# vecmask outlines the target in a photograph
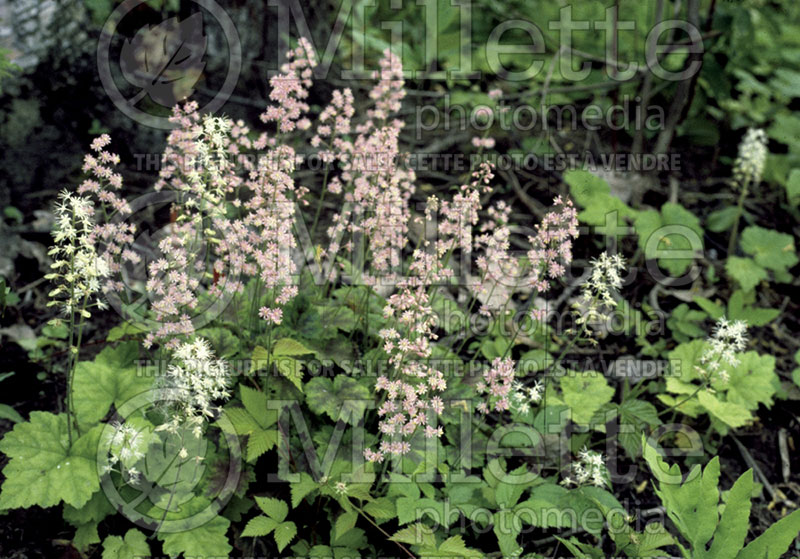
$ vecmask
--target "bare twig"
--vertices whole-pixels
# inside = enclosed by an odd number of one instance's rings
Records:
[[[756,475],[767,490],[771,497],[773,502],[781,502],[786,506],[792,508],[797,508],[797,504],[787,498],[787,497],[782,491],[778,490],[771,484],[762,470],[752,456],[749,451],[741,442],[735,434],[731,433],[731,436],[738,448],[748,466],[753,469]]]
[[[788,483],[790,481],[791,473],[790,461],[788,445],[788,431],[784,428],[780,428],[778,435],[779,451],[781,459],[782,469],[782,474],[784,481]]]
[[[523,190],[515,173],[501,170],[500,174],[510,182],[517,196],[524,205],[535,215],[539,218],[543,217],[544,213],[539,204]]]

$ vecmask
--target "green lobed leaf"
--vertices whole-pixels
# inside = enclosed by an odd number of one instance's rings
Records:
[[[106,416],[112,404],[118,409],[127,401],[151,388],[154,379],[137,371],[135,361],[138,357],[138,342],[126,342],[114,347],[107,347],[97,355],[93,361],[79,362],[75,370],[73,385],[73,396],[75,412],[79,424],[88,427],[97,423]]]
[[[756,264],[779,273],[784,273],[798,262],[792,235],[786,234],[756,226],[751,226],[744,229],[741,236],[741,247],[744,252],[753,256]]]
[[[163,543],[163,551],[172,556],[178,556],[182,554],[187,557],[212,557],[216,556],[227,557],[233,549],[228,540],[226,534],[231,521],[221,515],[215,517],[207,523],[189,530],[170,533],[159,533],[158,537]],[[185,512],[189,513],[197,508],[207,506],[208,500],[195,497],[188,506],[184,505]],[[181,517],[181,512],[168,512],[166,516],[169,521]]]
[[[610,187],[606,181],[584,170],[572,170],[564,174],[564,181],[569,185],[571,194],[578,206],[584,208],[579,214],[579,218],[582,222],[592,225],[605,225],[607,216],[615,211],[620,218],[633,218],[637,213],[620,199],[612,195]]]
[[[711,415],[731,428],[737,428],[747,424],[751,418],[751,414],[745,407],[719,399],[716,394],[712,394],[707,390],[701,390],[697,395],[697,399],[700,405]]]
[[[93,494],[91,498],[84,506],[77,508],[65,504],[63,511],[63,518],[68,522],[74,526],[90,523],[97,523],[116,511],[103,491],[98,491]]]
[[[273,410],[269,410],[267,404],[267,395],[263,392],[247,386],[240,384],[240,396],[243,404],[248,413],[255,419],[259,426],[265,429],[276,423],[277,419],[277,412]]]
[[[286,378],[301,392],[303,392],[303,386],[302,381],[303,377],[302,368],[302,364],[299,360],[286,356],[276,356],[275,359],[276,367],[279,373]]]
[[[265,369],[270,365],[272,361],[270,352],[265,348],[261,346],[256,346],[253,350],[251,356],[251,367],[250,372],[253,373]]]
[[[787,516],[781,519],[768,528],[765,532],[742,549],[735,559],[779,559],[788,549],[800,531],[800,510],[796,510]]]
[[[753,470],[748,470],[738,478],[731,489],[711,546],[707,552],[704,547],[695,551],[697,559],[709,559],[721,557],[734,557],[742,548],[748,532],[751,503],[751,496],[753,488]]]
[[[652,472],[658,481],[656,492],[663,504],[670,518],[681,533],[691,544],[694,549],[705,549],[706,544],[710,541],[717,527],[719,516],[717,507],[719,500],[718,482],[720,473],[719,458],[715,456],[702,470],[699,465],[692,469],[682,484],[680,470],[677,465],[668,466],[655,449],[649,445],[643,435],[643,452]]]
[[[568,371],[566,375],[560,378],[560,384],[563,395],[563,400],[570,409],[572,421],[580,425],[586,425],[590,423],[593,416],[601,407],[611,401],[614,391],[609,385],[605,377],[600,372],[590,371],[581,373],[572,371]]]
[[[713,319],[717,320],[725,315],[725,307],[713,302],[705,297],[695,296],[693,300],[699,306]]]
[[[658,262],[660,266],[672,274],[677,276],[685,273],[693,261],[692,252],[702,249],[703,231],[698,218],[679,204],[667,202],[661,208],[660,213],[650,210],[639,213],[634,223],[634,227],[639,237],[639,244],[647,259],[655,259],[658,255]]]
[[[762,281],[768,278],[767,272],[763,267],[759,265],[751,258],[743,258],[735,256],[729,256],[726,263],[726,270],[729,275],[740,284],[741,288],[745,291],[750,291]]]
[[[343,375],[337,375],[332,382],[328,377],[316,377],[310,380],[305,386],[306,400],[310,409],[315,413],[319,415],[325,414],[335,421],[342,420],[353,425],[357,423],[363,416],[371,396],[370,391],[362,384],[350,377]]]
[[[395,518],[397,515],[395,504],[393,499],[386,497],[382,497],[369,502],[364,507],[364,511],[379,522]]]
[[[276,429],[262,430],[259,429],[249,434],[247,444],[247,462],[253,463],[262,455],[277,445],[279,440],[279,431]]]
[[[760,355],[754,351],[748,351],[741,355],[739,363],[730,373],[730,379],[726,382],[714,380],[711,385],[718,390],[725,390],[728,401],[737,404],[754,411],[762,404],[768,407],[772,405],[772,398],[780,388],[780,380],[775,371],[776,362],[775,357],[768,355]]]
[[[500,550],[504,557],[512,557],[521,549],[517,539],[521,531],[521,524],[515,520],[516,515],[513,510],[508,509],[504,509],[496,512],[493,516],[493,531],[497,539]]]
[[[76,508],[82,508],[100,487],[95,461],[101,426],[97,426],[76,439],[70,449],[68,445],[67,415],[36,411],[31,413],[29,422],[17,423],[12,431],[6,434],[0,443],[0,450],[11,459],[2,472],[6,476],[0,495],[0,509],[27,508],[35,505],[49,507],[64,502]]]
[[[502,477],[495,489],[495,498],[499,506],[505,509],[509,509],[515,506],[529,484],[520,483],[519,478],[527,472],[527,467],[523,465]]]
[[[560,505],[568,494],[568,490],[563,486],[550,483],[546,483],[532,488],[530,498],[516,505],[514,509],[515,516],[523,523],[542,528],[556,528],[572,526],[572,518],[567,514],[563,514]]]
[[[78,550],[85,551],[92,545],[99,543],[101,542],[97,529],[98,525],[95,521],[90,523],[81,525],[77,527],[75,535],[73,536],[72,543]]]
[[[139,559],[143,557],[150,557],[151,551],[145,535],[137,529],[131,529],[126,532],[124,538],[117,536],[107,536],[103,542],[103,548],[102,559]]]

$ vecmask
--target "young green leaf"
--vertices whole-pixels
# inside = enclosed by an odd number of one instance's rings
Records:
[[[160,533],[158,537],[162,540],[164,552],[172,556],[178,556],[182,554],[187,557],[227,557],[233,549],[229,543],[226,534],[231,521],[221,516],[217,516],[208,523],[190,530],[164,534]]]
[[[768,279],[768,273],[763,267],[759,265],[751,258],[743,258],[732,255],[728,257],[726,264],[726,270],[729,275],[738,282],[744,291],[750,291],[762,281]]]
[[[277,527],[279,523],[273,519],[262,515],[260,515],[249,520],[242,533],[242,537],[262,537],[267,535],[273,531]]]
[[[459,557],[473,559],[482,559],[484,554],[476,550],[468,548],[460,535],[455,535],[447,539],[440,544],[438,548],[439,553],[446,557]]]
[[[289,338],[283,338],[276,341],[273,347],[272,352],[274,356],[291,356],[316,355],[316,351],[307,347],[300,342]]]
[[[354,510],[344,512],[338,516],[335,522],[334,531],[335,535],[334,544],[340,538],[354,527],[358,518],[358,512]]]
[[[284,522],[277,526],[274,531],[273,536],[278,547],[278,551],[281,552],[291,541],[297,535],[297,526],[292,522]]]
[[[75,535],[73,537],[72,542],[73,546],[82,551],[86,551],[90,546],[101,542],[97,529],[98,523],[92,522],[87,524],[83,524],[77,527]]]
[[[141,557],[148,557],[152,554],[145,535],[137,529],[131,529],[126,532],[124,538],[117,536],[107,536],[103,542],[103,548],[102,559],[137,559]]]
[[[300,481],[296,482],[290,484],[291,500],[292,508],[296,508],[305,497],[319,488],[319,484],[313,480],[313,479],[308,473],[303,472],[299,474],[300,476]]]
[[[283,501],[275,498],[265,497],[260,497],[256,496],[255,499],[258,506],[266,515],[280,523],[284,521],[288,513],[288,505]]]
[[[393,499],[386,497],[382,497],[369,502],[364,507],[364,511],[375,519],[379,523],[396,517],[397,515],[396,507]]]
[[[393,535],[390,540],[411,545],[427,547],[435,547],[436,543],[435,537],[431,528],[419,523],[408,526],[400,530]]]
[[[780,281],[787,281],[787,270],[799,262],[795,250],[794,239],[791,235],[755,226],[749,226],[742,232],[741,241],[741,247],[744,252],[754,257],[755,263],[776,273],[776,278]]]

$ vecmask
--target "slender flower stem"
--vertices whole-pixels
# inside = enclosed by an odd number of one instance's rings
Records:
[[[72,345],[72,333],[74,329],[74,310],[71,314],[71,324],[70,329],[71,333],[70,340],[70,354],[67,385],[68,431],[68,436],[70,447],[72,444],[72,423],[75,422],[75,430],[79,437],[80,431],[75,414],[73,388],[74,376],[79,360],[79,353],[82,340],[84,323],[85,320],[84,313],[86,309],[88,298],[88,294],[86,294],[83,299],[80,312],[81,316],[77,328],[77,340],[74,347]]]
[[[375,528],[383,534],[388,540],[392,541],[407,554],[410,559],[416,559],[416,556],[412,553],[401,543],[391,539],[391,535],[388,533],[375,522],[372,519],[365,511],[356,505],[348,498],[347,500],[354,509],[362,516]]]
[[[329,168],[327,165],[326,167],[323,180],[322,188],[317,208],[311,230],[310,235],[310,239],[313,244],[314,238],[316,230],[322,211],[327,190],[327,184],[329,173]]]
[[[729,240],[727,253],[729,256],[733,254],[736,248],[736,244],[738,235],[739,225],[743,212],[743,207],[748,191],[749,181],[743,184],[736,208],[736,212]]]
[[[505,359],[508,355],[513,347],[514,343],[516,340],[520,332],[523,328],[521,322],[518,328],[517,328],[509,342],[508,346],[501,357],[501,359]]]
[[[573,337],[553,362],[553,367],[559,364],[565,356],[569,350],[573,348],[577,342],[585,333],[588,329],[588,325],[584,323],[584,325],[575,337]]]
[[[698,386],[694,392],[693,392],[687,397],[678,403],[674,404],[663,410],[658,414],[659,417],[673,410],[675,410],[682,405],[696,396],[702,389],[707,388],[708,384],[705,380],[701,385]]]

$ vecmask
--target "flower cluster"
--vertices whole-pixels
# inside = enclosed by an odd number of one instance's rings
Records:
[[[86,154],[84,158],[83,172],[89,174],[90,178],[85,179],[78,187],[78,193],[83,195],[89,193],[94,194],[98,200],[121,214],[129,214],[131,209],[128,203],[116,193],[122,188],[122,178],[120,174],[113,171],[112,166],[119,165],[120,159],[118,155],[105,150],[106,146],[112,141],[108,134],[104,134],[92,140],[91,149],[95,154]]]
[[[58,285],[49,292],[50,301],[47,306],[60,306],[66,316],[77,312],[84,318],[89,318],[91,314],[88,309],[94,306],[105,309],[105,302],[97,297],[101,290],[101,281],[110,275],[110,271],[107,260],[99,256],[96,241],[94,217],[95,211],[94,205],[88,198],[74,195],[65,190],[61,192],[54,211],[55,219],[53,234],[55,244],[51,247],[48,253],[54,260],[50,267],[53,271],[44,277]]]
[[[159,191],[167,187],[185,194],[181,200],[181,205],[191,208],[201,206],[210,210],[217,209],[226,193],[232,192],[242,181],[236,174],[230,156],[239,152],[237,142],[230,138],[234,125],[230,119],[208,115],[200,116],[197,102],[189,102],[182,106],[176,105],[169,120],[176,127],[168,136],[158,180],[154,188]]]
[[[470,183],[461,185],[458,192],[453,196],[452,200],[444,200],[439,203],[439,211],[442,217],[438,225],[438,237],[436,243],[437,256],[443,260],[443,264],[446,266],[453,251],[459,249],[467,255],[473,246],[473,239],[472,228],[479,223],[479,213],[482,209],[481,194],[489,191],[489,185],[494,176],[492,164],[484,162],[473,172]]]
[[[121,473],[125,475],[130,483],[134,484],[138,483],[140,473],[134,465],[145,457],[148,444],[145,435],[134,427],[126,423],[115,422],[110,425],[114,428],[114,432],[109,442],[109,453],[107,469],[111,470],[113,466],[119,464]]]
[[[432,330],[435,320],[425,289],[422,285],[415,287],[406,286],[399,292],[389,297],[384,312],[385,317],[396,317],[399,329],[391,328],[384,329],[379,334],[384,341],[383,349],[389,356],[392,378],[385,376],[379,377],[374,388],[378,392],[385,392],[385,398],[378,410],[380,419],[379,429],[383,439],[377,452],[367,448],[365,454],[366,460],[381,462],[386,455],[403,455],[411,449],[408,439],[421,427],[425,427],[425,436],[429,438],[443,435],[442,428],[429,425],[428,411],[440,416],[445,407],[440,395],[446,388],[446,381],[443,374],[428,365],[426,361],[431,354],[431,341],[437,339]]]
[[[473,147],[480,148],[491,149],[495,147],[495,139],[490,137],[483,138],[478,136],[476,136],[471,139],[471,143]]]
[[[610,487],[609,473],[602,454],[598,452],[588,450],[584,447],[578,454],[578,461],[572,463],[572,475],[567,476],[562,480],[562,484],[567,485],[577,485],[579,486],[589,484],[599,487],[605,486]]]
[[[231,141],[229,135],[234,123],[230,119],[205,115],[201,126],[192,128],[194,139],[194,147],[196,151],[196,161],[187,174],[190,189],[200,198],[209,203],[211,210],[222,211],[220,204],[226,194],[240,182],[234,178],[235,174],[229,172],[232,164],[228,158]],[[189,198],[188,202],[195,202]]]
[[[400,108],[405,93],[401,62],[387,49],[380,63],[380,79],[369,94],[376,107],[367,111],[367,120],[354,126],[355,138],[350,138],[351,118],[354,114],[352,94],[349,89],[334,92],[332,103],[320,116],[321,125],[311,143],[314,147],[326,142],[320,153],[324,161],[337,163],[338,173],[328,182],[328,190],[335,194],[343,193],[344,205],[327,230],[330,243],[326,251],[327,260],[334,263],[342,248],[350,252],[355,250],[354,237],[361,236],[366,244],[365,256],[368,260],[367,275],[361,279],[366,283],[375,283],[374,275],[379,274],[388,280],[396,278],[401,262],[401,252],[407,242],[409,215],[408,203],[415,188],[415,175],[413,170],[402,167],[399,145],[399,135],[404,123],[400,119],[390,119]],[[329,274],[333,275],[336,271],[332,266]],[[351,237],[344,239],[346,232]]]
[[[281,67],[281,74],[274,76],[270,79],[271,92],[269,97],[274,103],[260,116],[263,122],[277,122],[280,133],[287,133],[296,129],[307,130],[312,124],[304,115],[310,109],[305,100],[308,96],[308,90],[311,86],[311,79],[316,60],[312,46],[308,40],[302,37],[298,40],[298,46],[287,53],[288,62]]]
[[[702,376],[706,376],[711,373],[717,373],[723,382],[727,382],[729,378],[729,373],[725,366],[736,367],[740,361],[737,354],[741,353],[747,346],[747,323],[741,320],[730,321],[722,316],[716,324],[711,337],[707,339],[707,348],[702,355],[700,360],[704,367],[696,367]]]
[[[749,184],[758,184],[761,180],[768,154],[766,133],[760,129],[749,128],[739,145],[737,158],[734,164],[733,175],[734,183],[741,188],[745,187]]]
[[[399,292],[388,297],[383,316],[396,319],[397,328],[386,328],[380,332],[392,371],[393,379],[382,375],[376,383],[376,392],[386,392],[386,398],[378,412],[381,419],[379,428],[384,438],[378,451],[367,449],[364,454],[369,461],[382,461],[387,454],[402,455],[410,450],[409,438],[423,425],[426,438],[439,437],[443,432],[441,427],[434,427],[428,423],[428,411],[439,416],[443,411],[443,404],[440,394],[447,386],[443,373],[426,364],[432,352],[431,344],[438,338],[433,329],[436,325],[436,318],[431,307],[430,295],[427,288],[453,275],[447,263],[453,251],[459,248],[468,252],[472,245],[471,228],[477,223],[480,206],[480,187],[487,185],[493,176],[491,166],[485,163],[473,174],[471,183],[462,186],[452,200],[440,203],[436,198],[429,199],[425,215],[430,219],[437,210],[445,217],[438,225],[439,235],[435,243],[425,240],[424,247],[414,251],[408,277],[398,282]]]
[[[491,411],[501,412],[511,410],[524,414],[529,412],[532,404],[537,404],[541,401],[543,393],[543,385],[538,380],[533,386],[527,387],[515,379],[515,364],[511,358],[498,358],[494,359],[490,368],[483,373],[483,380],[477,384],[476,390],[487,397],[487,401],[478,403],[477,410],[483,414],[487,414]]]
[[[480,313],[487,316],[505,304],[512,297],[516,281],[521,276],[522,264],[510,254],[510,243],[511,231],[509,225],[511,207],[502,200],[487,210],[488,217],[481,225],[479,229],[480,234],[475,237],[475,251],[480,254],[476,260],[476,265],[481,274],[480,282],[469,285],[481,304]]]
[[[563,277],[572,259],[572,240],[578,236],[578,225],[577,214],[571,201],[556,197],[553,204],[556,209],[548,212],[536,227],[536,234],[528,238],[531,247],[527,254],[527,263],[512,255],[510,248],[511,231],[509,225],[511,208],[503,201],[488,209],[488,219],[481,224],[480,233],[475,239],[475,250],[480,254],[476,262],[481,274],[481,282],[471,287],[482,304],[480,314],[488,315],[507,304],[515,292],[535,288],[540,294],[550,289],[550,281]]]
[[[529,285],[540,293],[546,292],[550,287],[550,280],[562,278],[566,271],[566,267],[572,260],[572,239],[578,238],[578,224],[577,213],[570,199],[564,201],[560,196],[554,199],[553,205],[558,209],[547,213],[542,220],[536,227],[536,235],[529,237],[531,248],[527,255],[531,266]]]
[[[175,348],[179,342],[176,336],[192,334],[194,328],[187,310],[196,308],[198,301],[197,293],[200,283],[198,264],[203,264],[202,259],[197,258],[198,253],[202,254],[196,244],[197,237],[195,223],[190,220],[182,223],[173,223],[169,234],[159,242],[158,247],[162,256],[149,264],[146,288],[153,298],[150,308],[160,325],[157,331],[148,333],[144,342],[145,347],[149,347],[158,339],[170,338],[165,347]]]
[[[169,365],[162,380],[163,398],[175,403],[172,407],[174,414],[169,422],[159,428],[175,431],[182,425],[190,426],[196,438],[201,436],[204,422],[213,417],[218,410],[214,402],[229,398],[230,375],[226,361],[216,358],[207,340],[197,337],[193,341],[180,344],[173,352],[173,363]]]
[[[281,160],[283,164],[278,169],[262,164],[247,185],[254,195],[244,204],[247,212],[243,220],[248,235],[239,241],[238,248],[255,263],[255,270],[264,287],[270,291],[271,306],[260,307],[260,316],[269,323],[280,324],[283,311],[279,308],[297,295],[297,289],[293,277],[296,272],[296,266],[292,256],[292,251],[297,245],[293,230],[295,211],[294,199],[297,195],[295,185],[291,175],[294,169],[293,152],[290,148],[286,148],[287,152]]]
[[[407,95],[405,94],[402,62],[399,57],[393,54],[390,49],[386,49],[379,63],[380,71],[373,73],[373,78],[380,78],[376,85],[370,92],[369,96],[375,103],[374,109],[369,110],[367,114],[370,120],[388,120],[390,116],[400,111],[402,99]],[[397,128],[402,127],[402,123],[398,121],[392,124]]]
[[[104,218],[100,221],[95,223],[89,239],[109,269],[101,287],[106,291],[121,291],[123,287],[122,283],[114,279],[121,270],[122,262],[138,263],[142,258],[129,247],[134,241],[135,225],[121,220],[132,212],[130,206],[118,193],[122,189],[123,177],[112,169],[121,162],[119,156],[106,150],[111,141],[109,134],[104,134],[91,141],[91,153],[85,155],[82,171],[89,176],[77,187],[77,193],[92,204],[95,215]]]
[[[578,324],[586,324],[587,328],[590,323],[608,319],[606,309],[617,307],[617,302],[614,296],[614,292],[622,287],[622,278],[620,274],[625,271],[625,262],[623,256],[616,254],[610,256],[606,253],[602,253],[599,259],[592,259],[592,267],[589,279],[584,283],[580,299],[576,306],[581,308]]]

